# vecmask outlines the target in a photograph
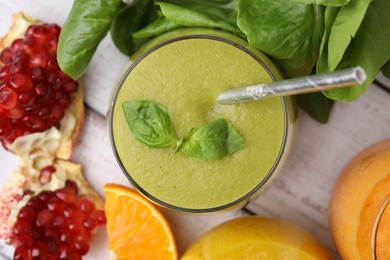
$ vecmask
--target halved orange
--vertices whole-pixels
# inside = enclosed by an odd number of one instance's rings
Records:
[[[109,249],[112,259],[124,260],[131,259],[178,259],[177,251],[173,235],[168,223],[164,217],[154,205],[135,191],[125,186],[114,184],[107,184],[104,186],[105,200],[105,212],[107,220],[107,227]]]

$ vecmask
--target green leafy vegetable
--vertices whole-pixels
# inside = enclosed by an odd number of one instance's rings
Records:
[[[244,147],[244,140],[240,135],[228,121],[224,119],[218,119],[210,122],[199,128],[194,128],[183,138],[178,141],[177,144],[176,152],[182,151],[189,156],[192,157],[203,160],[219,160],[226,156],[235,152]]]
[[[331,110],[333,106],[334,102],[334,100],[329,99],[320,92],[315,92],[317,93],[310,93],[302,95],[297,95],[297,102],[299,106],[300,107],[308,114],[317,121],[321,123],[327,123],[329,119]]]
[[[128,126],[137,140],[151,148],[160,148],[172,146],[177,142],[177,136],[169,115],[164,107],[152,101],[127,101],[122,104]]]
[[[164,17],[160,17],[156,19],[156,20],[149,24],[145,27],[138,31],[133,33],[132,35],[134,39],[145,39],[156,36],[165,32],[181,27],[181,26],[171,21],[167,20],[168,19]]]
[[[241,33],[236,24],[237,14],[237,0],[163,0],[155,2],[161,9],[162,14],[170,21],[183,26],[204,27],[217,28],[236,33]]]
[[[250,0],[240,0],[238,6],[238,25],[247,37],[250,45],[270,55],[273,59],[282,69],[288,77],[295,77],[310,74],[314,65],[317,61],[321,39],[324,29],[324,22],[323,17],[324,7],[317,5],[307,5],[286,0],[275,1],[273,0],[260,0],[256,1]]]
[[[112,39],[116,46],[120,51],[126,55],[132,55],[145,41],[140,41],[133,38],[132,33],[142,28],[148,24],[155,19],[155,8],[154,4],[152,0],[137,0],[131,5],[123,5],[122,9],[118,12],[114,19],[110,30]]]
[[[321,73],[328,72],[330,71],[328,61],[328,43],[330,32],[338,13],[340,9],[341,8],[335,7],[327,7],[324,14],[325,28],[324,34],[323,34],[320,47],[320,52],[319,57],[317,61],[316,68],[317,73]]]
[[[386,64],[382,67],[382,71],[384,75],[385,76],[390,79],[390,60],[388,60]]]
[[[330,71],[334,71],[337,67],[341,60],[350,43],[352,38],[354,38],[359,28],[369,6],[372,0],[353,0],[347,5],[342,7],[338,13],[331,30],[328,41],[328,62]]]
[[[366,81],[361,85],[356,87],[350,88],[337,89],[330,91],[326,91],[325,95],[333,99],[348,101],[352,101],[361,95],[369,86],[385,63],[390,59],[390,15],[390,1],[386,0],[375,0],[369,7],[366,15],[354,39],[343,58],[345,63],[352,67],[355,66],[362,66],[365,70],[367,77]]]
[[[307,4],[319,4],[327,6],[331,6],[336,7],[345,5],[351,1],[352,0],[292,0],[293,2],[297,2]]]
[[[71,10],[64,24],[59,38],[57,56],[59,66],[64,72],[74,79],[76,79],[82,76],[86,70],[96,50],[99,43],[106,35],[110,28],[111,22],[117,11],[121,5],[121,0],[75,0]]]

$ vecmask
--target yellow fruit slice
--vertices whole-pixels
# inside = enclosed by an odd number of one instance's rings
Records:
[[[107,184],[104,186],[105,200],[105,210],[107,221],[107,229],[110,253],[113,259],[123,260],[132,259],[178,259],[177,251],[173,235],[167,221],[157,208],[135,191],[127,187],[115,184]]]

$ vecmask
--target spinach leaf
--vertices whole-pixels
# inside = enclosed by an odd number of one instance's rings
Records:
[[[269,55],[281,68],[288,77],[295,77],[310,74],[315,63],[317,61],[321,39],[324,29],[324,23],[323,19],[324,7],[317,5],[309,5],[283,0],[276,1],[272,0],[240,0],[238,6],[238,25],[247,37],[249,44]]]
[[[181,26],[171,21],[167,20],[167,18],[163,17],[159,17],[154,21],[143,28],[133,33],[132,36],[135,39],[145,39],[156,36],[165,32],[181,27]]]
[[[71,10],[63,26],[59,39],[57,53],[58,64],[64,72],[74,79],[76,79],[82,76],[86,70],[100,42],[105,36],[109,30],[111,22],[121,5],[121,0],[75,0]]]
[[[348,5],[341,7],[341,8],[335,20],[330,33],[328,43],[328,62],[330,71],[334,71],[337,67],[341,60],[347,48],[350,43],[352,38],[354,38],[359,28],[368,8],[368,7],[373,0],[352,0]]]
[[[160,148],[172,146],[177,142],[177,136],[169,115],[164,107],[152,101],[148,101],[127,101],[122,104],[122,107],[124,111],[127,124],[137,140],[151,148]]]
[[[138,0],[134,1],[132,5],[123,5],[123,7],[117,14],[114,19],[110,30],[112,39],[117,48],[124,54],[129,56],[139,49],[140,45],[144,44],[144,41],[135,40],[132,35],[132,33],[147,25],[152,20],[156,18],[155,8],[154,4],[152,0]]]
[[[352,0],[291,0],[294,2],[298,2],[306,4],[320,4],[326,6],[332,6],[336,7],[345,5],[351,1]]]
[[[318,74],[321,73],[329,72],[330,71],[328,61],[328,41],[331,29],[333,25],[338,13],[340,9],[341,8],[335,7],[327,7],[324,14],[325,27],[325,31],[322,37],[320,48],[320,54],[316,64],[316,71]]]
[[[383,75],[390,79],[390,60],[388,60],[386,64],[382,67],[382,71]]]
[[[244,147],[244,140],[229,122],[225,119],[218,119],[213,121],[212,121],[197,129],[193,128],[186,136],[178,141],[177,144],[176,152],[182,151],[189,156],[192,157],[203,160],[219,160],[226,156],[235,152]]]
[[[386,0],[375,0],[369,7],[365,17],[353,41],[347,51],[348,55],[343,62],[349,63],[351,67],[356,66],[361,66],[364,68],[367,75],[367,79],[362,85],[350,88],[337,89],[325,92],[325,95],[333,99],[348,101],[352,101],[362,94],[369,86],[385,63],[390,59],[390,15],[390,1]]]
[[[162,0],[155,2],[161,9],[162,14],[170,21],[183,26],[218,28],[235,33],[241,33],[236,24],[237,18],[237,0]]]
[[[330,115],[334,102],[334,100],[329,99],[320,92],[316,92],[314,93],[310,93],[296,96],[298,105],[309,115],[317,121],[321,123],[327,123],[329,119]]]

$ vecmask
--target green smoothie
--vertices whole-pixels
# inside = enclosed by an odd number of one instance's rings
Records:
[[[271,98],[260,101],[231,105],[221,105],[216,103],[218,94],[225,89],[269,82],[273,80],[270,74],[256,55],[234,42],[209,35],[207,37],[193,36],[179,38],[159,45],[144,53],[126,72],[115,95],[111,115],[111,126],[112,142],[117,159],[134,186],[150,199],[162,205],[178,210],[193,212],[210,211],[227,208],[238,202],[243,202],[268,180],[281,158],[285,147],[287,135],[289,102],[281,98]],[[152,149],[137,141],[127,125],[122,106],[123,101],[150,100],[160,103],[166,108],[171,118],[179,138],[183,137],[191,128],[201,126],[219,117],[229,120],[245,141],[245,147],[221,160],[205,161],[189,157],[182,153],[175,153],[175,147],[160,149]]]

